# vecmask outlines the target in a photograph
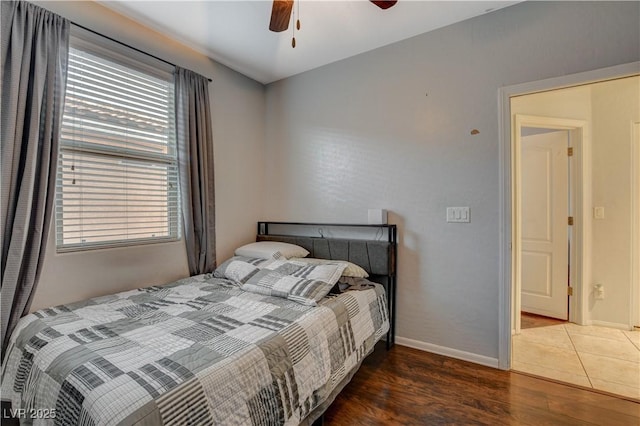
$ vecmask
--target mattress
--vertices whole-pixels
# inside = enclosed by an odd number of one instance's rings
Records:
[[[286,299],[245,292],[229,281],[207,274],[188,278],[165,286],[155,286],[37,311],[21,319],[13,334],[2,370],[2,399],[9,399],[23,424],[138,425],[213,424],[233,425],[298,424],[327,398],[335,387],[355,369],[389,328],[384,289],[376,284],[373,288],[326,297],[315,307],[302,305]]]

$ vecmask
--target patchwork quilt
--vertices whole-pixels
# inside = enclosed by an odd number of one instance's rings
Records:
[[[389,327],[384,291],[381,286],[363,291],[352,291],[322,299],[315,308],[291,300],[242,291],[234,282],[207,274],[181,280],[170,285],[149,287],[38,311],[23,318],[14,332],[2,370],[2,399],[11,399],[13,410],[24,424],[89,425],[268,425],[297,424],[325,399],[338,384],[369,352]]]

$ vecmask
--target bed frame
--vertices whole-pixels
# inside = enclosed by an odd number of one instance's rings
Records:
[[[397,278],[396,274],[397,256],[397,225],[379,224],[380,225],[362,224],[302,223],[298,222],[270,222],[262,221],[257,223],[257,232],[256,241],[274,241],[285,242],[301,246],[310,252],[309,257],[337,260],[346,260],[354,263],[364,268],[370,275],[369,280],[379,283],[385,287],[386,292],[390,326],[386,341],[387,350],[395,344],[395,320],[396,314],[395,305]],[[324,233],[333,234],[335,230],[339,233],[357,235],[349,238],[326,238]],[[362,238],[359,231],[375,232],[375,237],[366,236]]]

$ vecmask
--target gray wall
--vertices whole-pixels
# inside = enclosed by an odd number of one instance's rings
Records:
[[[397,335],[412,343],[437,345],[491,358],[498,357],[498,314],[499,168],[497,90],[501,87],[640,60],[640,2],[526,2],[267,85],[265,170],[266,180],[265,218],[272,220],[366,222],[368,208],[387,208],[390,212],[390,223],[398,223],[400,233]],[[446,206],[471,206],[471,224],[445,224]],[[476,128],[480,133],[474,136],[469,133]]]

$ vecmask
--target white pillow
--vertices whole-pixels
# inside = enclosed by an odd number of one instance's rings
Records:
[[[356,264],[343,260],[333,260],[314,258],[292,258],[289,260],[311,264],[315,265],[326,264],[335,264],[337,263],[345,265],[345,269],[341,272],[343,277],[366,278],[370,275],[363,269],[363,268]]]
[[[287,259],[293,257],[301,258],[306,256],[310,253],[302,247],[292,244],[280,242],[268,241],[262,241],[248,244],[238,248],[235,251],[235,255],[240,256],[269,259],[274,257],[278,252]]]

